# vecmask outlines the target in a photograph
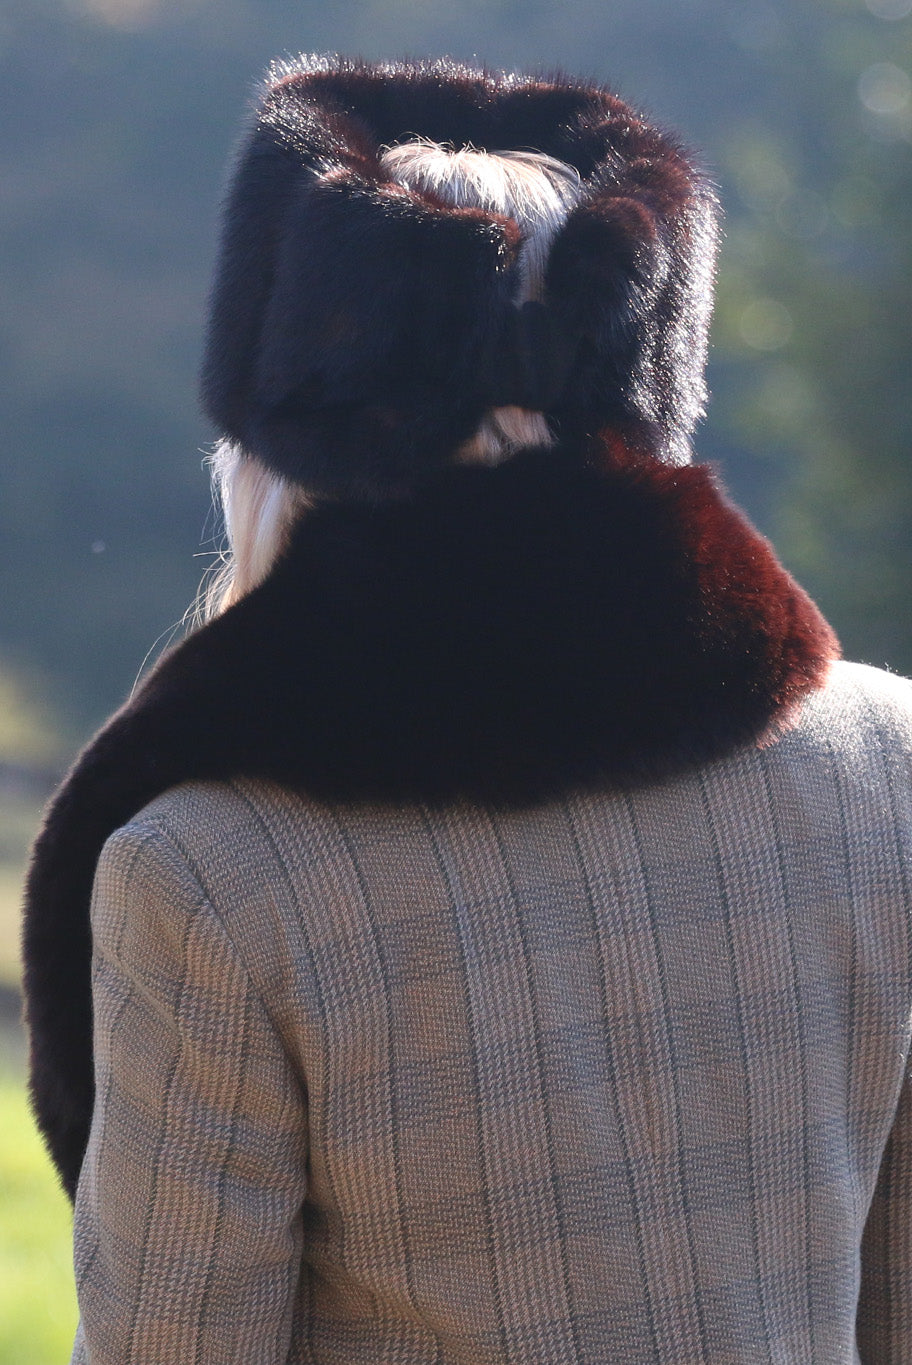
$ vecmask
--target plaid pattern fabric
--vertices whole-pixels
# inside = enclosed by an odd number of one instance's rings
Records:
[[[166,794],[110,839],[99,868],[93,909],[98,1102],[75,1211],[76,1268],[82,1319],[72,1361],[82,1365],[305,1365],[571,1365],[832,1365],[912,1362],[912,1088],[907,1077],[912,999],[912,686],[873,670],[841,664],[784,739],[643,791],[587,795],[508,815],[476,807],[328,808],[262,783],[192,784]]]

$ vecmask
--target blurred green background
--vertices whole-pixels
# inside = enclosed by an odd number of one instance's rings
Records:
[[[0,371],[4,424],[0,477],[0,1295],[0,1359],[7,1365],[46,1365],[67,1359],[74,1323],[66,1210],[28,1126],[21,1089],[22,1045],[16,1022],[18,888],[26,849],[47,790],[80,741],[128,693],[146,656],[175,633],[215,544],[203,456],[212,437],[196,410],[195,380],[221,188],[244,110],[269,59],[306,49],[378,58],[443,54],[500,66],[566,71],[606,82],[701,151],[727,213],[710,371],[713,399],[697,445],[834,622],[849,656],[912,674],[912,546],[909,372],[912,307],[912,0],[794,0],[749,4],[700,0],[337,0],[331,7],[309,0],[22,0],[0,12],[0,77],[5,98],[0,133]]]

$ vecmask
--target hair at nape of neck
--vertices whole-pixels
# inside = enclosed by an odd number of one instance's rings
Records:
[[[453,206],[479,208],[513,218],[524,232],[518,263],[519,283],[516,305],[541,298],[547,257],[554,237],[581,196],[580,176],[574,168],[546,155],[529,151],[488,152],[470,147],[455,149],[420,138],[385,148],[380,161],[391,180],[418,192],[429,192]],[[293,525],[315,501],[307,490],[277,476],[252,454],[225,439],[217,445],[210,462],[214,496],[223,513],[227,543],[220,560],[207,572],[195,615],[204,622],[222,613],[264,580],[285,547]],[[455,458],[464,463],[498,464],[523,448],[550,444],[553,438],[543,414],[517,407],[491,409],[473,436],[460,447]]]
[[[304,489],[276,475],[259,460],[228,440],[221,440],[208,460],[214,500],[224,520],[225,543],[215,563],[208,568],[192,616],[200,624],[212,619],[233,605],[263,581],[286,546],[293,525],[314,501]]]

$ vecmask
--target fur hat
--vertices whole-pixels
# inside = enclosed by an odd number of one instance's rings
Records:
[[[575,438],[609,428],[632,448],[675,465],[690,460],[690,437],[705,401],[704,371],[718,216],[713,192],[679,145],[601,86],[474,70],[448,61],[375,65],[303,58],[272,69],[239,158],[228,200],[213,293],[202,381],[203,405],[220,432],[283,477],[324,495],[380,499],[408,491],[448,462],[493,407],[513,405],[543,412],[556,435]],[[580,176],[580,197],[550,246],[540,300],[516,306],[522,227],[504,214],[450,206],[431,192],[404,188],[383,168],[383,149],[418,137],[481,150],[533,149],[570,165]]]

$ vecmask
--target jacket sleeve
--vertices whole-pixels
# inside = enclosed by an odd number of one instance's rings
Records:
[[[227,930],[197,882],[182,855],[157,828],[136,823],[111,836],[99,862],[92,910],[96,1099],[89,1144],[78,1187],[75,1214],[75,1269],[81,1318],[72,1365],[126,1365],[127,1361],[179,1365],[189,1361],[274,1365],[287,1359],[302,1260],[302,1209],[305,1195],[306,1115],[301,1085]]]
[[[857,1344],[862,1365],[907,1365],[912,1359],[912,1065],[907,1065],[897,1109],[882,1161],[865,1228],[862,1246],[861,1286],[857,1320]]]

